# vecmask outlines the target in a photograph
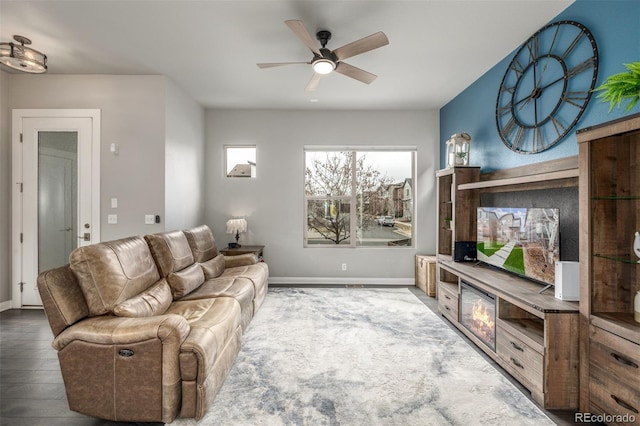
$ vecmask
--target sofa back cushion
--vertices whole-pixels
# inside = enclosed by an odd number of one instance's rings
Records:
[[[204,275],[199,265],[195,263],[193,255],[185,234],[181,231],[165,232],[145,236],[162,276],[166,278],[171,288],[174,300],[182,297],[200,286],[204,281]]]
[[[169,307],[173,300],[170,286],[165,279],[162,279],[154,285],[140,294],[129,299],[114,307],[113,312],[116,316],[127,317],[148,317],[163,314]]]
[[[184,232],[196,262],[203,263],[214,258],[219,254],[214,237],[209,227],[205,225],[203,225],[184,231]]]
[[[193,264],[194,258],[185,234],[181,231],[171,231],[144,236],[149,246],[162,276],[167,277],[172,273],[177,272]]]
[[[200,264],[204,273],[205,279],[211,279],[219,277],[225,270],[226,267],[226,263],[224,255],[220,254],[219,255],[207,261]]]
[[[142,237],[136,236],[77,248],[70,254],[70,266],[77,278],[91,315],[101,315],[112,312],[114,307],[127,300],[143,292],[156,283],[161,278],[148,246]]]

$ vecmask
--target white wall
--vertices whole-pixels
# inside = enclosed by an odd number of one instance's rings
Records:
[[[165,212],[164,225],[166,230],[185,229],[202,224],[204,219],[204,200],[205,196],[204,183],[204,109],[185,93],[171,80],[167,80],[166,103],[166,134],[165,157]]]
[[[144,214],[158,214],[164,217],[165,193],[165,93],[166,79],[162,76],[69,75],[38,75],[12,74],[10,88],[11,108],[97,108],[101,110],[101,239],[108,240],[134,235],[164,231],[164,225],[144,225]],[[107,214],[118,214],[118,225],[107,225]],[[111,143],[119,144],[119,155],[112,155],[109,148]],[[110,209],[110,198],[118,198],[118,209]]]
[[[10,289],[11,265],[11,158],[11,111],[9,105],[9,74],[0,70],[0,311],[8,307],[11,299]]]
[[[270,267],[270,283],[371,283],[412,284],[414,277],[414,255],[435,253],[435,215],[436,207],[435,178],[439,152],[438,111],[308,111],[206,110],[206,180],[207,200],[205,221],[212,229],[220,247],[224,246],[233,238],[225,233],[225,221],[234,216],[246,216],[250,232],[241,236],[241,244],[266,244],[265,257]],[[377,145],[414,145],[418,147],[415,193],[416,217],[414,227],[416,248],[303,248],[303,146],[322,144]],[[255,144],[257,148],[257,179],[228,179],[223,176],[223,148],[224,144]],[[347,263],[347,271],[341,271],[341,263]]]

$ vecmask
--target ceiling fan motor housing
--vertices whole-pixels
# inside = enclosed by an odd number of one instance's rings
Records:
[[[320,42],[323,48],[325,48],[327,43],[331,38],[331,32],[326,30],[321,30],[317,32],[316,37]]]

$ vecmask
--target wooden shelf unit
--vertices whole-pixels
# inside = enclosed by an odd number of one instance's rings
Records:
[[[632,248],[635,231],[640,230],[640,113],[610,122],[577,131],[580,167],[579,187],[580,207],[581,302],[580,309],[581,382],[580,409],[584,412],[614,415],[633,415],[637,420],[631,424],[640,424],[640,323],[635,322],[633,316],[633,299],[640,286],[640,266]]]
[[[476,241],[476,208],[480,206],[480,192],[508,192],[571,187],[578,187],[578,156],[488,173],[479,174],[479,170],[462,171],[469,168],[446,169],[437,173],[438,185],[438,261],[436,275],[438,279],[438,302],[439,312],[531,392],[534,400],[547,409],[576,409],[579,404],[579,308],[577,302],[566,302],[555,298],[552,289],[540,294],[543,285],[484,265],[453,261],[453,245],[455,241]],[[460,284],[463,280],[496,297],[496,347],[494,351],[459,322]],[[446,217],[453,217],[453,225],[448,229]]]

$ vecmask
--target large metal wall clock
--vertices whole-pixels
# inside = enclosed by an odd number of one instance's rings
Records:
[[[578,22],[565,20],[549,24],[539,30],[520,47],[509,65],[500,85],[496,105],[496,122],[499,135],[506,146],[516,153],[529,154],[541,152],[553,146],[565,137],[576,124],[587,106],[597,79],[598,57],[596,42],[588,29]]]

